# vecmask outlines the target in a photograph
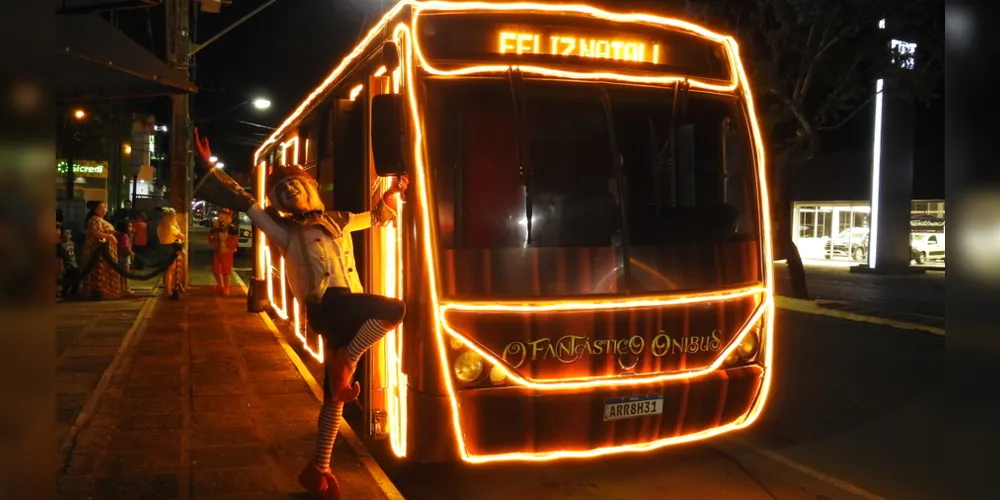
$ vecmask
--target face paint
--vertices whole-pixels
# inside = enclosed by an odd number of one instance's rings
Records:
[[[295,213],[301,213],[316,210],[324,210],[324,206],[320,200],[315,183],[304,179],[294,177],[285,180],[272,188],[271,197],[272,201],[280,210]]]

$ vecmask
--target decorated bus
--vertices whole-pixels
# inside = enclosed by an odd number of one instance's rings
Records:
[[[402,174],[411,181],[394,225],[353,234],[359,269],[367,292],[402,298],[408,307],[405,321],[370,351],[358,372],[364,390],[358,401],[365,436],[383,440],[400,460],[485,462],[519,460],[537,461],[649,450],[713,437],[751,425],[762,414],[773,373],[773,280],[764,150],[749,87],[735,40],[682,20],[651,14],[618,14],[592,7],[523,3],[403,1],[393,7],[255,153],[257,193],[266,193],[265,178],[275,164],[299,165],[318,181],[326,207],[363,213]],[[288,289],[283,259],[258,232],[255,274],[266,281],[270,306],[317,361],[324,361],[323,339],[308,327],[301,301]]]

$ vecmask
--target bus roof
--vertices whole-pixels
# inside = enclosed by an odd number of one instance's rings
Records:
[[[260,157],[285,134],[288,128],[299,120],[301,116],[325,94],[339,83],[346,70],[360,57],[394,19],[409,8],[416,14],[423,12],[464,13],[510,13],[573,14],[583,17],[623,23],[637,23],[682,31],[723,44],[736,44],[732,38],[712,31],[698,25],[677,18],[665,17],[647,13],[614,13],[594,6],[581,4],[570,5],[535,2],[500,2],[421,0],[401,0],[388,10],[353,49],[299,105],[256,151],[254,157],[255,164],[259,163]]]

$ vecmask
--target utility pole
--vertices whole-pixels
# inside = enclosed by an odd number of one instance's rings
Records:
[[[169,205],[176,210],[178,223],[185,235],[184,248],[189,256],[188,241],[190,236],[189,215],[191,202],[190,181],[192,174],[191,142],[192,132],[190,128],[189,105],[189,96],[186,92],[172,95],[172,117],[170,187]],[[168,56],[171,67],[180,71],[186,78],[190,78],[191,45],[190,20],[190,0],[166,0],[166,15]],[[189,259],[184,259],[183,264],[184,287],[189,285]]]

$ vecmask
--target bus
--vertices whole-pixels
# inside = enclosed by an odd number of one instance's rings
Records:
[[[273,164],[297,164],[316,179],[327,208],[363,213],[400,174],[411,180],[394,225],[353,233],[359,269],[367,292],[400,298],[408,305],[405,321],[370,350],[357,371],[364,390],[357,403],[363,423],[358,433],[388,449],[403,462],[542,461],[644,451],[710,438],[749,426],[762,414],[772,378],[774,316],[771,235],[764,152],[753,100],[735,40],[683,20],[653,14],[617,13],[582,5],[404,0],[393,6],[254,154],[257,193],[267,193],[266,177]],[[257,234],[255,274],[265,281],[271,308],[315,360],[324,360],[323,340],[306,325],[304,307],[285,284],[285,263],[261,233]]]

